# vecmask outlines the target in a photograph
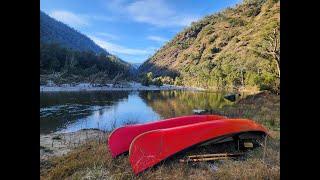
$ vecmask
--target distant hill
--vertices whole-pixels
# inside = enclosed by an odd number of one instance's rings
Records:
[[[280,2],[277,0],[244,0],[243,3],[238,5],[233,8],[228,8],[221,12],[205,17],[199,21],[193,23],[188,27],[177,35],[160,49],[150,58],[139,67],[140,75],[151,71],[154,77],[165,76],[169,76],[175,80],[176,84],[201,87],[213,89],[236,89],[240,87],[279,90],[280,84],[280,69],[279,65],[280,61]]]
[[[131,63],[132,66],[136,69],[138,69],[141,65],[143,63]]]
[[[130,79],[131,75],[131,65],[122,61],[115,56],[111,55],[107,55],[102,53],[98,55],[91,51],[78,51],[63,47],[61,45],[53,43],[50,44],[42,43],[40,45],[40,84],[46,84],[50,80],[57,84],[72,83],[78,83],[85,82],[105,84],[109,82],[118,82],[126,79]]]
[[[41,84],[45,84],[50,80],[58,84],[65,83],[79,82],[106,83],[111,81],[114,82],[126,79],[130,79],[133,73],[137,73],[135,69],[133,72],[134,67],[130,64],[111,54],[93,42],[91,39],[66,25],[52,18],[40,11],[40,80]]]
[[[109,54],[108,52],[93,42],[91,39],[72,28],[63,23],[56,20],[52,18],[46,14],[44,12],[40,11],[40,42],[43,43],[55,43],[59,44],[64,47],[74,49],[72,50],[85,51],[91,51],[98,54],[101,53]]]

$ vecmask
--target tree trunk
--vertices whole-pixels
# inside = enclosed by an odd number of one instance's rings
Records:
[[[280,79],[280,56],[278,56],[275,52],[273,53],[272,53],[276,63],[279,77]]]
[[[278,71],[279,77],[280,79],[280,62],[278,61],[276,61]]]

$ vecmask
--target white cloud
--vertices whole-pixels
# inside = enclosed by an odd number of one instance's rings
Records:
[[[55,10],[48,14],[52,17],[64,23],[74,27],[80,27],[87,26],[89,25],[91,21],[105,21],[107,22],[114,21],[114,18],[112,17],[98,15],[88,14],[77,14],[69,11],[63,10]]]
[[[198,18],[197,16],[193,16],[188,14],[180,14],[172,8],[163,0],[140,0],[129,5],[127,8],[130,15],[135,21],[140,22],[146,23],[161,27],[174,26],[186,26],[190,24],[190,23]]]
[[[92,20],[101,21],[110,22],[115,20],[115,17],[104,16],[100,15],[83,15],[88,19]]]
[[[105,38],[113,40],[117,40],[121,38],[120,37],[116,35],[104,32],[96,32],[98,33],[94,33],[98,36],[105,37]]]
[[[125,0],[110,0],[106,5],[108,9],[115,12],[119,12],[131,19],[137,22],[150,24],[159,27],[181,26],[185,26],[189,25],[192,21],[196,21],[200,16],[190,14],[180,13],[179,10],[169,6],[169,4],[164,0],[140,0],[132,2]]]
[[[129,48],[119,45],[113,43],[107,42],[101,39],[94,36],[90,36],[91,39],[97,44],[108,51],[114,54],[118,54],[133,55],[148,55],[153,53],[153,48],[141,49],[137,49]]]
[[[89,24],[87,20],[84,18],[78,15],[68,11],[58,10],[54,11],[51,11],[53,12],[49,13],[50,16],[62,22],[71,26],[76,27],[87,26]]]
[[[199,20],[201,18],[198,16],[187,16],[183,17],[176,19],[178,24],[180,24],[182,26],[188,26],[193,22],[195,22]]]
[[[126,5],[123,5],[127,3],[131,1],[129,0],[109,0],[107,1],[103,1],[105,5],[108,9],[110,11],[115,11],[115,12],[120,10]]]
[[[150,35],[152,36],[148,36],[147,39],[162,43],[167,41],[167,39],[159,36]]]

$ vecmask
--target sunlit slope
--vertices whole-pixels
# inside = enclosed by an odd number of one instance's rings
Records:
[[[152,72],[156,76],[170,76],[174,78],[178,76],[182,81],[183,85],[204,87],[213,89],[247,87],[254,87],[262,89],[270,89],[277,90],[279,87],[279,73],[276,60],[271,51],[275,42],[277,45],[276,55],[280,55],[279,45],[279,40],[280,20],[280,2],[276,0],[245,0],[242,4],[238,5],[233,8],[229,8],[219,13],[208,16],[199,21],[191,24],[192,25],[176,35],[171,41],[166,44],[149,59],[139,67],[140,73]],[[273,41],[270,39],[277,39]]]

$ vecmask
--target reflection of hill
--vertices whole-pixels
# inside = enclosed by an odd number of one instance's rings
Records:
[[[100,111],[100,113],[107,108],[112,107],[116,104],[123,100],[128,98],[129,92],[123,92],[74,92],[70,93],[66,92],[60,93],[48,93],[40,95],[40,132],[47,133],[51,131],[55,132],[61,128],[63,128],[67,125],[73,123],[79,119],[83,118],[89,115],[94,111]]]
[[[129,92],[121,91],[116,91],[114,92],[68,92],[50,93],[40,94],[40,107],[46,107],[55,105],[60,104],[58,105],[69,104],[73,104],[90,105],[94,106],[95,105],[111,105],[114,103],[123,99],[127,99],[129,94]]]
[[[164,91],[152,92],[144,91],[139,93],[139,95],[148,105],[152,107],[154,111],[164,118],[166,118],[184,115],[192,114],[192,109],[215,109],[220,108],[223,106],[231,103],[225,100],[222,93],[199,92],[177,91]]]

